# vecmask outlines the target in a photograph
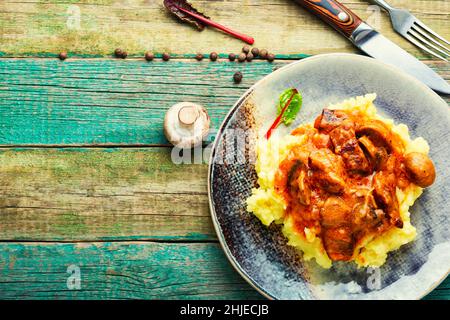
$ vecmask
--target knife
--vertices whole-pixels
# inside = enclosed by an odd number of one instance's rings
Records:
[[[430,68],[389,40],[375,30],[367,24],[354,13],[336,0],[294,0],[305,8],[318,16],[342,34],[361,50],[372,57],[401,69],[421,81],[435,91],[445,94],[450,94],[450,85],[442,78]]]

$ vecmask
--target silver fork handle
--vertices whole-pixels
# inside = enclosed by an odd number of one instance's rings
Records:
[[[385,10],[389,12],[393,10],[395,10],[396,9],[383,0],[370,0],[371,2],[376,4],[380,6],[385,9]]]

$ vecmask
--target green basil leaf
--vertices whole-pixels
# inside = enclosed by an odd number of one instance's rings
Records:
[[[282,122],[287,126],[291,124],[295,119],[302,106],[302,97],[300,93],[296,93],[293,97],[291,103],[285,111],[282,117]],[[277,107],[278,110],[276,115],[280,115],[281,111],[286,105],[294,92],[292,88],[286,90],[280,95],[279,100]]]

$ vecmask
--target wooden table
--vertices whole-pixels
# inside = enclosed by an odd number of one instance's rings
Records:
[[[0,298],[67,299],[192,298],[257,299],[262,297],[234,271],[222,252],[211,223],[206,189],[207,164],[174,165],[170,157],[171,149],[162,132],[163,115],[166,109],[176,102],[193,101],[204,105],[209,111],[214,129],[218,127],[224,116],[239,96],[251,85],[278,67],[311,54],[331,52],[357,52],[347,41],[289,0],[257,0],[191,1],[199,8],[219,22],[252,35],[256,38],[255,46],[277,53],[277,62],[230,63],[225,58],[215,62],[193,60],[195,53],[217,51],[222,59],[230,52],[238,52],[244,44],[210,28],[200,33],[188,25],[179,23],[166,13],[160,0],[11,1],[3,0],[0,7]],[[344,0],[345,4],[391,39],[438,71],[445,79],[450,79],[450,65],[430,59],[392,31],[387,15],[364,0]],[[450,4],[448,0],[411,1],[391,0],[392,4],[406,7],[446,38],[450,38]],[[168,63],[158,59],[149,63],[141,59],[146,50],[171,53],[173,58]],[[427,297],[450,299],[450,278]],[[125,48],[130,56],[125,60],[114,59],[111,55],[116,47]],[[231,76],[240,69],[244,75],[243,83],[235,86]],[[69,60],[59,61],[56,57],[60,51],[69,51]]]

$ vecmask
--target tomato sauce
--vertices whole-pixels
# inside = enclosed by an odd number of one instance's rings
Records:
[[[315,121],[314,125],[301,126],[293,131],[291,135],[306,135],[308,141],[300,146],[293,147],[286,158],[281,162],[275,176],[275,189],[287,202],[287,214],[294,219],[297,232],[304,234],[304,229],[308,228],[321,238],[329,257],[335,261],[345,261],[352,260],[355,248],[365,236],[381,234],[392,228],[402,228],[403,224],[401,220],[396,192],[396,188],[404,189],[411,183],[405,172],[403,161],[404,146],[401,139],[381,121],[370,119],[356,112],[324,109],[323,113]]]

